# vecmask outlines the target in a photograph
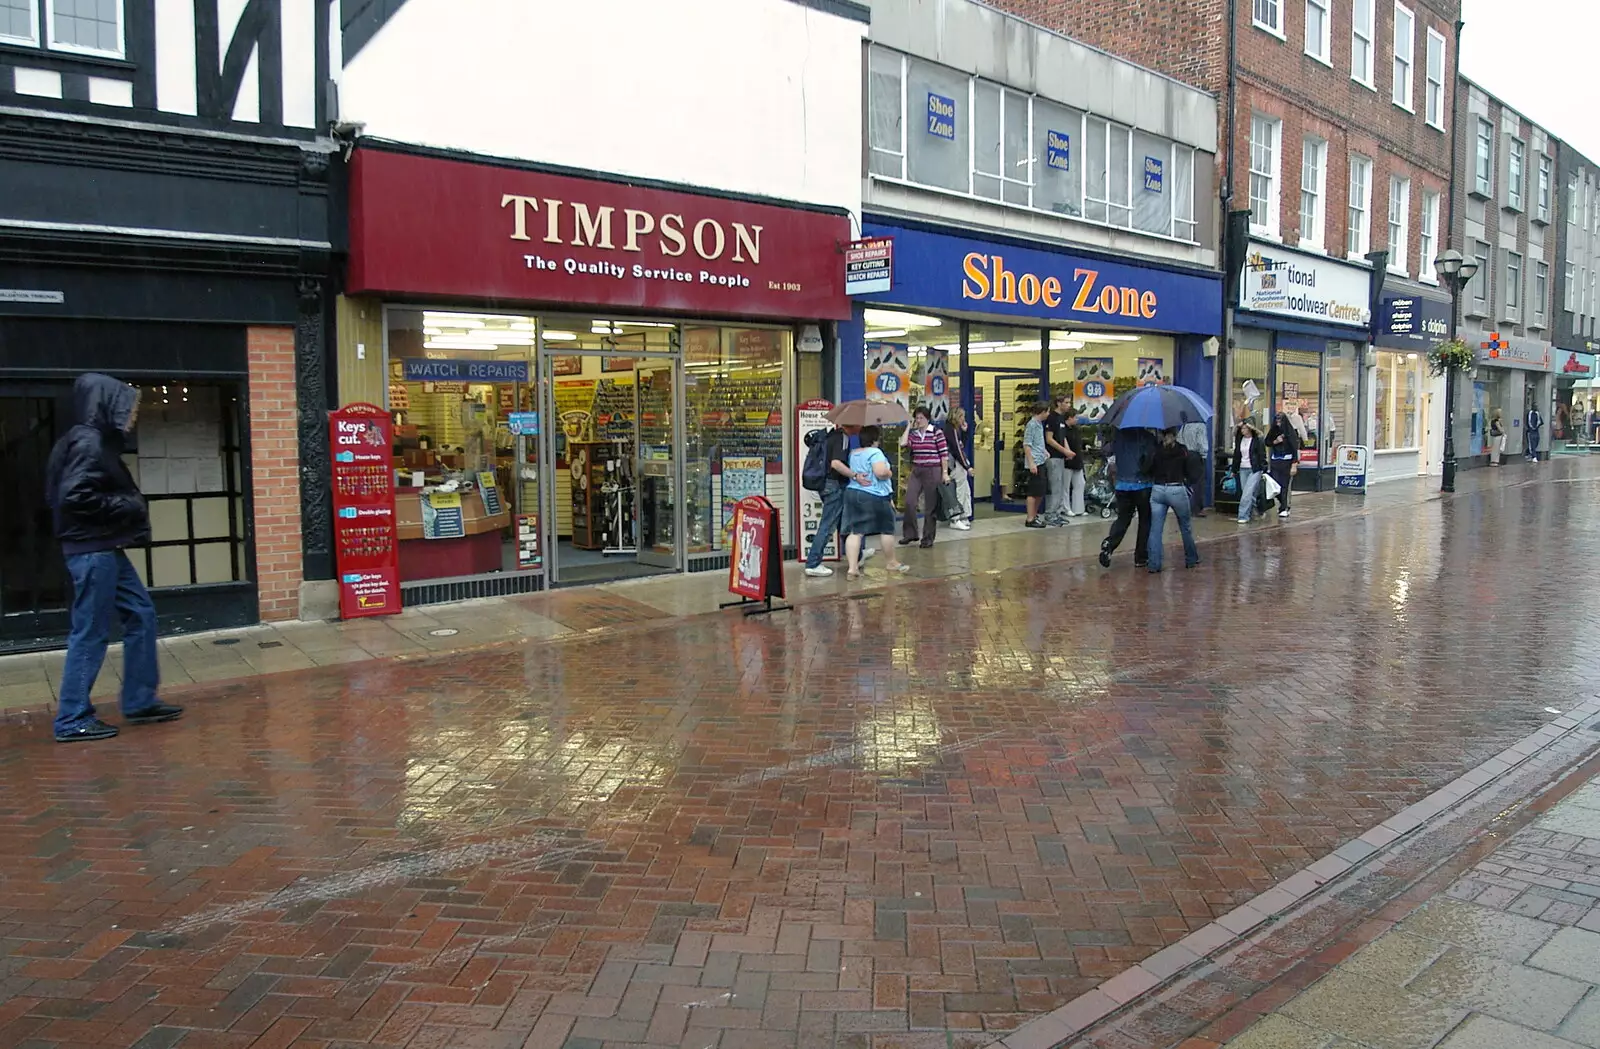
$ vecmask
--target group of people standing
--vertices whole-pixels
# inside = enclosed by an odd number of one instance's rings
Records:
[[[1026,490],[1026,528],[1063,527],[1069,518],[1085,516],[1085,444],[1078,423],[1078,413],[1068,394],[1057,398],[1054,407],[1043,401],[1037,402],[1024,429],[1023,442],[1024,464],[1027,471]]]

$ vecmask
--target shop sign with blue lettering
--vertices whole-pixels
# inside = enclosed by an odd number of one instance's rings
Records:
[[[1160,158],[1145,156],[1143,174],[1144,180],[1144,189],[1150,192],[1159,193],[1163,192],[1164,170],[1164,161]]]
[[[954,141],[956,137],[956,104],[954,99],[946,97],[930,92],[927,97],[927,129],[929,134]]]
[[[895,237],[896,270],[893,293],[881,300],[887,304],[938,311],[953,310],[1024,317],[1040,323],[1062,321],[1077,325],[1216,335],[1222,328],[1221,280],[1219,275],[1110,262],[1061,252],[991,242],[951,233],[938,233],[868,221],[863,224],[863,237]]]
[[[1047,144],[1046,166],[1053,169],[1064,171],[1070,171],[1070,160],[1071,138],[1070,133],[1053,130],[1047,130]]]
[[[447,359],[403,358],[403,373],[405,381],[424,382],[526,383],[530,380],[528,361],[471,359]]]

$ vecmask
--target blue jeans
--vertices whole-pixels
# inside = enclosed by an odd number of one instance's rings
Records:
[[[1148,569],[1153,572],[1162,570],[1164,525],[1169,508],[1176,515],[1184,547],[1186,565],[1196,565],[1200,559],[1192,529],[1191,503],[1188,488],[1184,485],[1154,485],[1151,494],[1151,506],[1152,516],[1148,554]]]
[[[806,568],[814,568],[820,566],[827,541],[839,531],[843,513],[845,485],[829,479],[822,494],[822,513],[819,525],[808,551],[805,563]],[[836,554],[842,555],[842,548],[836,548]]]
[[[67,731],[96,715],[89,696],[106,656],[113,610],[119,614],[123,628],[124,668],[120,704],[125,717],[158,703],[157,622],[152,600],[124,552],[113,550],[67,556],[66,563],[74,584],[71,627],[59,693],[59,709],[54,723],[55,731]]]
[[[1237,517],[1238,521],[1249,521],[1254,514],[1257,491],[1262,482],[1264,471],[1255,470],[1241,471],[1240,478],[1239,509]]]

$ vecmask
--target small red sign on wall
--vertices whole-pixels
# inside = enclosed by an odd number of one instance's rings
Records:
[[[329,414],[336,553],[342,619],[399,613],[401,609],[392,449],[392,420],[382,408],[360,402]]]

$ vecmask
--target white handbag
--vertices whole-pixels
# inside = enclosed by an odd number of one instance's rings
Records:
[[[1281,491],[1281,486],[1271,474],[1266,474],[1263,478],[1263,482],[1265,498],[1269,501],[1277,498]]]

